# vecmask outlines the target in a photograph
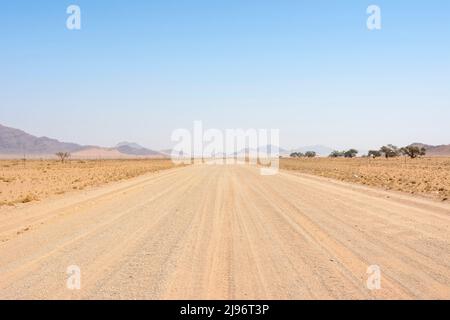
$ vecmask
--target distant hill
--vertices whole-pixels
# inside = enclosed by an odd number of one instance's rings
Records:
[[[161,152],[161,153],[167,156],[170,156],[172,152],[172,149],[164,149],[159,151]]]
[[[116,145],[115,148],[124,147],[122,146],[127,146],[134,149],[145,149],[144,147],[136,143],[132,142],[128,142],[124,141],[126,142],[121,142]]]
[[[450,156],[450,145],[436,145],[438,146],[429,145],[421,143],[413,143],[412,146],[418,146],[416,147],[422,148],[422,147],[426,149],[426,155],[429,156]]]
[[[143,147],[136,143],[135,143],[122,142],[117,145],[116,145],[115,149],[124,154],[138,156],[162,156],[165,155],[161,152],[148,149]]]
[[[60,151],[65,152],[77,152],[87,147],[73,143],[67,143],[58,141],[58,140],[45,137],[37,137],[29,134],[21,130],[0,125],[0,154],[10,154],[21,155],[25,154],[30,155],[36,155],[53,154]]]

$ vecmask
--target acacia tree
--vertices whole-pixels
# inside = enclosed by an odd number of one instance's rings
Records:
[[[316,157],[317,153],[316,155],[316,152],[312,151],[307,151],[306,153],[305,151],[305,156],[309,158],[312,158]]]
[[[391,144],[386,145],[388,146],[382,146],[380,149],[380,151],[383,155],[384,153],[385,158],[391,158],[396,157],[400,155],[400,150],[395,146]]]
[[[358,153],[359,152],[355,149],[351,149],[344,152],[344,157],[347,158],[352,158],[356,157],[356,156]]]
[[[408,156],[413,159],[418,157],[426,155],[426,150],[424,147],[420,148],[417,146],[407,146],[400,149],[401,153]]]
[[[70,158],[70,156],[71,156],[69,152],[58,152],[54,154],[59,158],[62,163],[65,162],[66,159]]]
[[[370,150],[368,153],[368,157],[370,157],[377,158],[382,156],[382,152],[377,150]]]
[[[344,155],[344,153],[340,151],[334,150],[336,151],[330,152],[332,153],[328,156],[332,158],[337,158],[345,156]]]
[[[295,153],[291,153],[290,156],[290,157],[295,158],[305,157],[304,156],[304,154],[300,152],[293,152]]]

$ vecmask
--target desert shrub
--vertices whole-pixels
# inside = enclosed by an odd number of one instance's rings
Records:
[[[59,158],[61,162],[65,162],[65,160],[66,160],[71,156],[69,152],[58,152],[54,154]]]

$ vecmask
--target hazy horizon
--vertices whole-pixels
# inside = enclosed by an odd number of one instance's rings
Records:
[[[401,146],[416,142],[435,145],[450,144],[450,36],[450,2],[434,0],[421,3],[406,1],[348,1],[344,4],[325,1],[286,1],[282,3],[265,1],[198,1],[189,3],[178,1],[146,1],[95,3],[84,1],[56,3],[48,0],[34,3],[19,1],[2,4],[0,15],[0,34],[2,39],[0,85],[0,123],[37,136],[45,136],[63,141],[111,147],[122,141],[136,142],[148,148],[158,150],[171,148],[171,132],[178,128],[192,129],[194,120],[202,120],[206,128],[280,128],[280,146],[288,149],[322,144],[334,149],[354,148],[366,151],[390,143]],[[373,3],[381,7],[382,30],[368,31],[366,8]],[[81,7],[82,30],[68,30],[66,8],[73,2]]]

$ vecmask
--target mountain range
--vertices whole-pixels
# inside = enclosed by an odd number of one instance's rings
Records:
[[[111,148],[107,148],[89,145],[81,145],[74,143],[61,142],[57,140],[46,137],[36,137],[21,130],[4,126],[0,124],[0,155],[10,157],[24,156],[27,157],[46,157],[54,155],[57,152],[70,152],[73,158],[121,158],[144,157],[166,157],[163,153],[145,148],[135,143],[126,142],[122,142]]]
[[[170,156],[171,151],[170,149],[158,151],[148,149],[134,142],[120,142],[116,146],[111,148],[89,145],[82,145],[74,143],[62,142],[58,140],[46,137],[37,137],[21,130],[5,126],[0,124],[0,157],[45,157],[52,156],[57,152],[70,152],[73,158],[160,158]],[[320,156],[327,156],[334,150],[328,147],[319,145],[296,148],[298,149],[288,150],[271,146],[260,147],[256,150],[260,153],[277,151],[282,156],[288,156],[292,152],[299,152],[314,151]],[[450,156],[450,145],[440,145],[436,146],[420,143],[414,143],[411,145],[426,148],[428,156]],[[246,148],[233,155],[241,155],[257,151]]]

